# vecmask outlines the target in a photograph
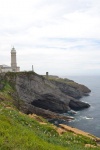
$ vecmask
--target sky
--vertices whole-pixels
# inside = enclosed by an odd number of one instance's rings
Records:
[[[17,53],[17,65],[21,67],[21,71],[28,71],[32,70],[32,64],[35,72],[39,74],[44,74],[49,71],[49,74],[62,76],[77,75],[100,75],[100,0],[8,0],[0,0],[0,64],[11,65],[10,59],[10,55],[11,49],[14,45]]]

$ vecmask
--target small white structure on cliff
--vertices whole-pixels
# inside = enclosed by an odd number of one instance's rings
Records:
[[[4,65],[0,65],[0,73],[5,72],[19,72],[20,71],[20,67],[17,67],[16,55],[16,51],[14,47],[13,47],[11,51],[11,66]]]

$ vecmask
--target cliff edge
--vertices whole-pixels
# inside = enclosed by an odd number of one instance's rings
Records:
[[[14,103],[17,107],[18,109],[27,114],[31,114],[34,113],[41,116],[49,118],[54,118],[59,117],[57,118],[62,118],[62,116],[58,114],[64,113],[70,110],[71,109],[75,110],[79,110],[84,108],[88,108],[90,105],[87,103],[83,102],[77,99],[85,95],[86,95],[91,91],[86,86],[79,84],[73,81],[68,79],[64,79],[58,78],[59,79],[53,78],[48,78],[39,75],[34,72],[25,72],[13,73],[10,72],[6,73],[0,74],[0,90],[2,90],[5,88],[6,84],[9,84],[13,89],[13,91],[9,91],[9,93],[8,94],[13,97],[14,101]],[[67,119],[67,118],[68,117],[64,118]]]

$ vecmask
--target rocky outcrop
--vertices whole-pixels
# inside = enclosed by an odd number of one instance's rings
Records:
[[[73,117],[61,115],[61,114],[53,112],[49,110],[41,109],[43,108],[36,107],[33,105],[27,105],[25,106],[26,105],[22,106],[22,108],[20,109],[22,109],[24,113],[29,114],[33,114],[34,112],[34,114],[42,116],[47,119],[57,119],[66,120],[66,121],[74,119]]]
[[[68,85],[68,84],[56,81],[53,82],[58,86],[61,91],[67,95],[68,95],[74,98],[81,98],[83,95],[82,91],[78,89],[76,89]]]
[[[56,78],[56,81],[55,78],[51,78],[53,79],[51,81],[58,87],[59,87],[60,90],[65,94],[77,99],[81,98],[83,96],[88,96],[88,93],[92,91],[91,90],[85,86],[77,83],[73,81],[68,79],[64,79]]]
[[[76,98],[82,97],[84,94],[90,92],[90,91],[87,87],[78,84],[69,80],[71,83],[70,85],[68,81],[67,83],[62,80],[61,82],[59,81],[51,80],[37,74],[33,72],[28,72],[11,73],[9,72],[4,75],[4,73],[2,78],[12,86],[15,92],[10,93],[12,97],[13,97],[15,101],[15,105],[24,112],[27,113],[36,113],[36,114],[44,116],[49,114],[49,118],[52,111],[56,117],[55,113],[64,113],[70,110],[71,109],[78,110],[80,109],[89,107],[89,104],[85,103],[75,99]],[[51,113],[46,113],[49,112]]]
[[[40,96],[42,97],[39,99],[34,100],[31,104],[37,107],[44,108],[42,109],[50,110],[54,112],[63,113],[67,111],[68,109],[69,111],[69,108],[67,104],[65,106],[65,102],[62,101],[58,98],[51,94],[45,94]]]
[[[74,100],[70,100],[69,105],[70,108],[74,110],[81,110],[81,109],[90,107],[91,106],[87,103],[81,102],[83,101]]]

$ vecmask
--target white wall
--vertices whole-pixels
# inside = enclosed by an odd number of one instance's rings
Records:
[[[12,68],[1,68],[1,72],[12,72]]]

